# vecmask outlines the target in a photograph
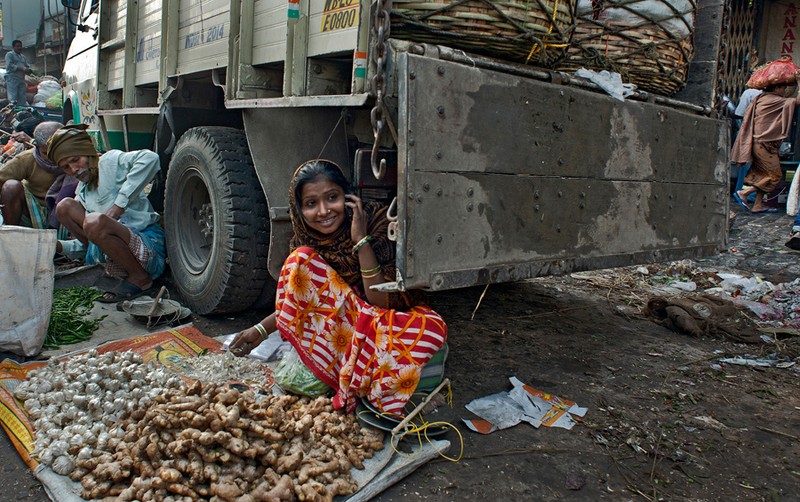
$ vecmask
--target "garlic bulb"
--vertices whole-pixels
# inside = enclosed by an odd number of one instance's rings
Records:
[[[33,453],[42,464],[51,466],[55,472],[67,473],[73,469],[76,455],[87,457],[92,455],[92,446],[100,444],[105,447],[110,439],[124,436],[124,430],[111,427],[124,415],[147,407],[168,388],[184,386],[183,381],[166,373],[161,367],[145,366],[141,356],[132,352],[99,354],[93,349],[84,354],[61,360],[50,360],[46,366],[30,372],[26,381],[19,384],[15,390],[15,396],[22,402],[34,421],[36,436]],[[109,434],[109,429],[114,430],[113,436]]]

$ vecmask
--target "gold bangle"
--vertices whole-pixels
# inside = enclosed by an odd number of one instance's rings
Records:
[[[268,335],[265,329],[261,323],[257,323],[253,326],[261,335],[263,340],[267,340]]]
[[[381,270],[380,270],[368,275],[362,274],[362,279],[369,279],[374,278],[380,275],[381,274]]]
[[[369,269],[360,269],[361,273],[364,274],[370,274],[378,271],[381,270],[381,265],[377,265],[376,267]]]
[[[357,253],[360,248],[367,243],[372,240],[372,236],[370,235],[366,235],[366,236],[359,240],[353,247],[352,251],[354,254]]]

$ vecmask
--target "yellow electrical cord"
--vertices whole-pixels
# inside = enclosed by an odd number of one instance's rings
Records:
[[[455,431],[459,438],[460,450],[458,456],[454,458],[446,456],[440,449],[436,452],[443,458],[449,461],[458,462],[462,458],[464,450],[464,443],[462,434],[456,426],[451,423],[442,421],[432,422],[426,422],[421,415],[417,415],[405,428],[402,432],[392,436],[390,440],[390,444],[394,452],[401,456],[412,457],[416,455],[402,452],[397,447],[402,439],[411,434],[416,434],[418,443],[420,447],[423,445],[422,439],[424,438],[429,444],[433,444],[431,439],[428,436],[428,429],[432,427],[442,428],[450,428]],[[396,420],[395,418],[384,415],[368,409],[364,409],[357,415],[368,414],[379,419],[385,419]],[[447,404],[452,408],[453,406],[453,396],[452,387],[448,382],[447,391],[444,396]],[[413,423],[418,419],[420,420],[419,425]]]

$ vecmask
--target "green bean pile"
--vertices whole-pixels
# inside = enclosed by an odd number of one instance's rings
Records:
[[[89,318],[95,300],[102,296],[104,292],[84,286],[55,290],[49,325],[43,348],[48,349],[58,349],[62,345],[73,344],[89,340],[105,316],[94,319]]]

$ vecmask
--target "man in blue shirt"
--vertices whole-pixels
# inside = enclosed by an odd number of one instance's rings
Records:
[[[114,290],[106,293],[99,301],[109,303],[134,298],[144,293],[153,286],[153,281],[164,272],[166,253],[163,230],[158,223],[159,218],[143,190],[153,180],[160,168],[159,156],[150,150],[127,152],[112,150],[98,157],[91,138],[86,131],[87,125],[81,124],[60,128],[48,142],[48,155],[68,175],[79,179],[74,198],[65,198],[56,206],[56,214],[63,225],[75,239],[57,242],[57,252],[73,258],[85,254],[87,263],[105,263],[106,272],[111,276],[125,278]]]
[[[27,106],[25,76],[30,75],[32,71],[24,55],[22,55],[22,43],[19,39],[12,42],[12,50],[5,54],[6,73],[5,78],[8,100],[14,102],[19,106]]]

